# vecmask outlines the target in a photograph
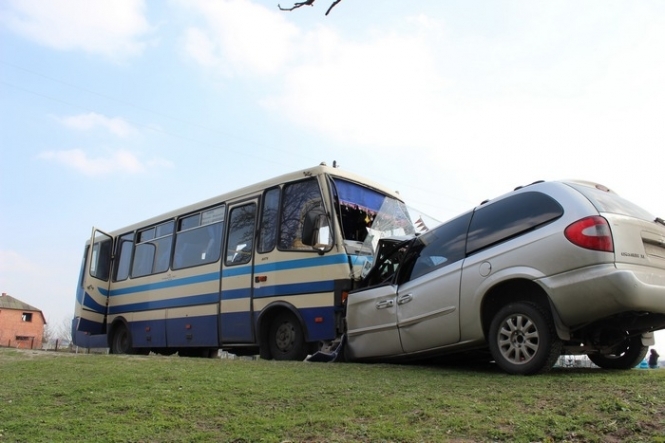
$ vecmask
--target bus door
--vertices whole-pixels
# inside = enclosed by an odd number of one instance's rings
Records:
[[[229,206],[226,241],[223,257],[220,316],[219,328],[221,343],[251,343],[255,341],[253,322],[253,306],[252,302],[254,247],[256,231],[257,199]]]
[[[86,248],[86,254],[79,287],[77,293],[76,311],[75,316],[78,320],[77,330],[91,334],[102,334],[106,332],[107,309],[109,292],[111,263],[112,259],[113,237],[93,227],[91,239],[89,244]]]

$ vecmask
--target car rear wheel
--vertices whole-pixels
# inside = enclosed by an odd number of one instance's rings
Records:
[[[645,357],[649,347],[643,345],[640,336],[628,337],[619,345],[614,348],[612,353],[608,354],[589,354],[588,357],[593,363],[602,368],[609,369],[618,369],[616,370],[630,369],[638,365]]]
[[[504,306],[494,317],[490,326],[489,335],[489,345],[492,356],[499,367],[509,374],[528,375],[549,371],[561,353],[562,343],[556,334],[555,328],[551,317],[538,305],[526,302],[516,302]]]

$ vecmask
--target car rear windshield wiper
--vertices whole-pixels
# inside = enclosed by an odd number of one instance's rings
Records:
[[[661,223],[659,224],[665,225],[665,220],[664,220],[661,218],[657,217],[655,220],[656,223]]]

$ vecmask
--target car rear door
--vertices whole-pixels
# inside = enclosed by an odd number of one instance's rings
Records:
[[[464,261],[460,260],[449,265],[443,266],[405,283],[399,287],[396,299],[397,311],[397,323],[403,351],[407,353],[422,351],[458,342],[460,338],[459,319],[459,294],[462,263]]]

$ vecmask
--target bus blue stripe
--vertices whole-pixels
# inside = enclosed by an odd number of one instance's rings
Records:
[[[255,273],[271,272],[285,270],[289,270],[301,268],[305,268],[348,263],[348,257],[344,254],[336,254],[330,255],[318,256],[314,258],[301,259],[275,263],[261,264],[255,266]]]
[[[268,286],[260,288],[254,288],[254,298],[260,298],[282,296],[289,296],[314,293],[330,292],[334,290],[334,281],[319,281],[303,283]],[[251,291],[249,287],[230,290],[222,290],[222,299],[226,300],[246,298],[250,297]]]
[[[218,280],[220,276],[220,272],[213,272],[195,276],[153,283],[144,284],[110,291],[101,287],[98,288],[101,294],[105,296],[119,296],[148,291],[172,288],[210,281]],[[259,265],[255,266],[255,273],[261,273],[329,265],[336,264],[347,263],[347,256],[343,254],[334,254],[336,255],[320,256],[312,258],[293,260],[283,262]],[[225,269],[222,274],[222,277],[230,277],[244,275],[250,275],[252,271],[252,266],[243,266],[238,268]],[[278,291],[275,295],[291,293]],[[312,292],[323,292],[321,291],[309,291]]]
[[[129,304],[109,307],[109,314],[118,314],[136,311],[144,311],[160,309],[175,308],[216,303],[219,301],[218,297],[218,293],[201,294],[193,296],[183,297],[173,299],[161,300]]]
[[[269,286],[254,289],[254,297],[257,298],[294,295],[313,293],[329,292],[334,290],[334,281],[319,281],[315,282]]]
[[[106,311],[106,307],[98,303],[87,293],[85,293],[84,296],[83,304],[84,308],[86,308],[94,312],[102,314]]]
[[[318,256],[312,258],[301,259],[265,264],[259,264],[254,266],[254,273],[263,273],[279,271],[314,267],[348,263],[348,257],[344,254],[336,254],[332,255]],[[252,266],[247,265],[238,267],[226,268],[222,273],[222,277],[231,277],[251,274],[252,270]]]
[[[125,288],[112,290],[110,293],[99,288],[100,292],[105,295],[104,292],[111,296],[118,296],[147,291],[163,289],[211,281],[218,280],[219,278],[219,272],[215,272],[211,273],[203,274],[200,275],[178,279],[146,284]]]
[[[181,297],[172,299],[135,303],[117,306],[113,306],[109,308],[109,314],[117,314],[135,311],[141,311],[172,308],[215,303],[219,302],[217,293],[210,293],[191,296]],[[281,285],[262,288],[256,288],[254,291],[254,297],[259,298],[281,296],[290,296],[302,294],[329,292],[334,290],[334,281],[320,281],[307,283]],[[251,292],[250,288],[239,288],[241,289],[228,290],[222,291],[222,299],[226,300],[248,298],[250,297]]]
[[[249,298],[251,293],[251,289],[247,287],[244,288],[228,290],[222,290],[222,300],[228,300],[245,298]]]

